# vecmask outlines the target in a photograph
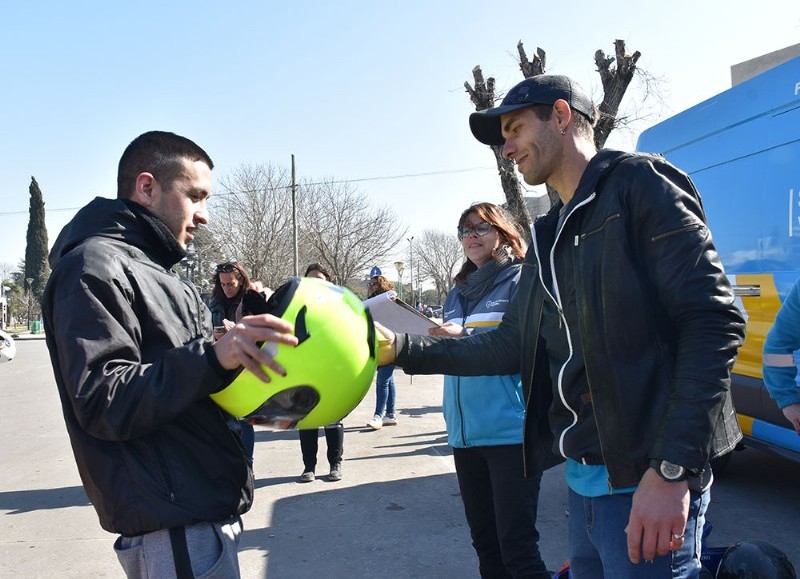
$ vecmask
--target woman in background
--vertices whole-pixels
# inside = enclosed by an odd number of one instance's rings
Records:
[[[341,421],[324,427],[327,446],[327,457],[330,468],[328,481],[338,481],[342,479],[343,440],[343,425]],[[303,472],[299,478],[299,482],[306,483],[314,481],[316,477],[315,472],[318,448],[318,428],[299,430],[299,435],[304,466]],[[330,281],[330,276],[320,263],[312,263],[307,267],[304,276]]]
[[[213,282],[212,298],[209,304],[209,308],[211,312],[215,339],[221,338],[242,316],[242,299],[247,290],[253,285],[246,271],[235,259],[230,261],[221,263],[216,266]],[[252,465],[253,459],[255,438],[253,426],[244,420],[240,420],[242,442]]]
[[[550,579],[538,549],[539,535],[535,526],[541,473],[529,473],[525,476],[522,451],[525,404],[520,374],[499,376],[445,376],[443,410],[466,516],[483,579],[511,578]],[[458,223],[458,236],[466,257],[443,307],[443,326],[429,329],[431,335],[454,337],[492,331],[499,325],[517,289],[525,248],[517,228],[501,207],[490,203],[478,203],[463,211]]]
[[[376,408],[373,418],[367,422],[367,426],[376,431],[384,426],[393,426],[398,424],[396,415],[395,404],[396,391],[393,377],[394,365],[386,365],[377,368],[376,385]],[[368,293],[368,299],[394,289],[394,285],[382,275],[371,277],[369,282]]]

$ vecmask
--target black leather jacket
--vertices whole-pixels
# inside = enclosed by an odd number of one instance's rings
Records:
[[[252,470],[243,450],[238,424],[208,397],[232,380],[233,374],[222,369],[214,354],[210,315],[193,285],[170,270],[183,254],[173,235],[151,214],[129,202],[97,198],[80,211],[59,236],[49,258],[53,269],[43,300],[46,337],[68,431],[82,482],[105,530],[129,536],[201,521],[221,521],[246,511],[251,506],[253,491]]]
[[[569,252],[581,331],[570,338],[581,341],[599,438],[599,448],[614,489],[637,485],[651,458],[663,459],[700,471],[710,459],[730,451],[741,437],[730,394],[730,372],[744,336],[744,325],[707,228],[700,199],[689,177],[661,158],[603,150],[594,157],[584,173],[556,247]],[[550,260],[560,203],[534,224],[534,243],[526,256],[518,291],[497,331],[455,340],[408,335],[397,361],[408,373],[503,374],[521,371],[527,398],[525,449],[527,468],[547,468],[563,456],[559,439],[565,427],[561,389],[570,386],[552,382],[540,334],[544,300],[560,301],[554,294]]]

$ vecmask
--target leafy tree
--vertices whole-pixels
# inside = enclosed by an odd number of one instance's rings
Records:
[[[50,272],[47,260],[48,254],[48,239],[45,221],[45,206],[40,188],[35,178],[32,176],[29,191],[30,195],[29,212],[29,221],[27,229],[24,274],[25,280],[32,279],[30,288],[36,303],[39,303]]]

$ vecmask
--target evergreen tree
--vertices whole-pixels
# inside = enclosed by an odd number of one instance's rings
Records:
[[[48,254],[48,239],[45,221],[45,209],[42,194],[36,179],[32,177],[29,189],[30,196],[29,213],[29,221],[27,229],[24,274],[24,281],[32,278],[31,289],[36,304],[40,303],[42,294],[50,272],[47,260]]]

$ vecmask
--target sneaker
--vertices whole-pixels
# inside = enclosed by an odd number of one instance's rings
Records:
[[[328,480],[333,482],[342,480],[342,476],[341,463],[339,462],[331,465],[330,474],[329,472]]]
[[[387,416],[383,417],[382,421],[382,425],[385,426],[393,426],[398,424],[398,421],[396,417],[396,416],[391,415],[393,416]]]
[[[383,424],[382,418],[377,415],[367,422],[367,426],[373,429],[374,430],[378,430],[382,428]]]
[[[303,483],[307,483],[311,482],[315,480],[315,475],[314,471],[309,470],[302,473],[303,474],[299,477],[298,482]]]

